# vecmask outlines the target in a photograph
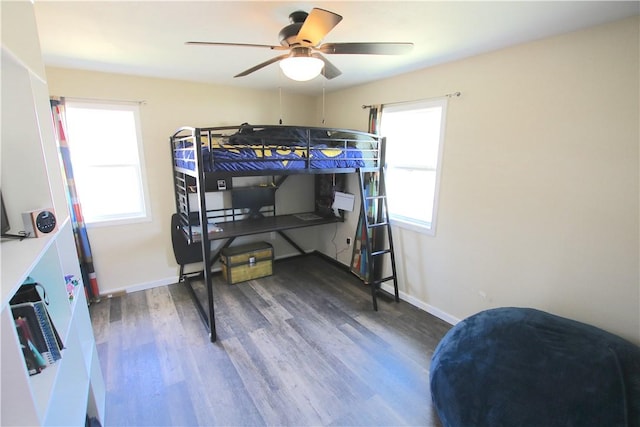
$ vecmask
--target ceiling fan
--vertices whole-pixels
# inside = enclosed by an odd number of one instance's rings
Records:
[[[279,33],[280,45],[271,45],[236,43],[192,41],[185,42],[189,45],[227,46],[253,47],[268,48],[272,50],[289,50],[289,52],[270,59],[246,70],[233,77],[243,77],[278,61],[284,73],[290,78],[301,81],[309,80],[321,74],[328,79],[332,79],[340,75],[341,71],[321,54],[356,54],[379,55],[400,55],[408,52],[413,48],[413,43],[393,43],[389,42],[373,43],[330,43],[320,44],[323,38],[343,19],[341,15],[319,8],[313,8],[310,13],[302,11],[295,11],[289,15],[290,24],[284,27]]]

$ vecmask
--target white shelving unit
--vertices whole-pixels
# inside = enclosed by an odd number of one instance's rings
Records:
[[[14,235],[23,228],[21,213],[35,209],[54,208],[58,223],[58,230],[44,237],[20,240],[3,240],[0,246],[1,269],[0,342],[0,425],[57,426],[83,426],[86,414],[104,421],[105,389],[85,296],[67,203],[49,105],[49,98],[32,3],[28,0],[2,2],[2,91],[1,190]],[[44,286],[49,303],[48,310],[65,346],[62,358],[36,375],[29,376],[19,343],[9,301],[28,276]],[[75,289],[73,299],[68,298],[65,275],[72,275],[81,282]]]

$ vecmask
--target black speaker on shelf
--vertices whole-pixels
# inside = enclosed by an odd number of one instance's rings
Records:
[[[22,214],[25,229],[24,231],[34,237],[41,237],[49,234],[57,230],[57,220],[53,209],[48,208],[37,210],[29,211]]]

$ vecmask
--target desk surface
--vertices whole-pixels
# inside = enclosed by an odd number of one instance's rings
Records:
[[[209,240],[217,240],[256,234],[307,227],[338,222],[343,220],[338,217],[333,217],[327,218],[319,216],[311,212],[312,213],[303,213],[272,216],[260,218],[216,223],[218,231],[213,230],[209,232]],[[200,234],[194,231],[193,239],[196,243],[201,239]]]

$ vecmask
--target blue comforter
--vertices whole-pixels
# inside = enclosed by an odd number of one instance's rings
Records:
[[[238,145],[218,145],[211,147],[202,147],[203,168],[205,172],[226,171],[272,170],[317,169],[348,168],[365,167],[365,156],[361,150],[351,147],[346,149],[330,147],[320,143],[310,148],[295,146],[258,145],[254,146]],[[176,166],[191,170],[195,169],[194,151],[187,145],[177,146],[174,154]]]

